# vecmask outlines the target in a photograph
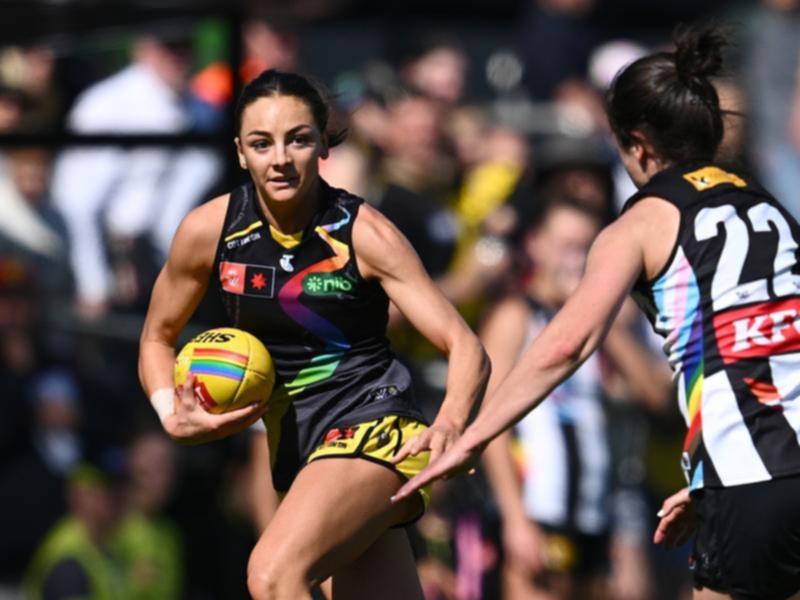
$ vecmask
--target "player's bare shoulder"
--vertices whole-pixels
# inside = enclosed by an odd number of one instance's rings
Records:
[[[358,262],[359,269],[365,278],[378,277],[388,274],[393,274],[409,256],[416,260],[416,255],[406,239],[393,223],[376,209],[366,204],[361,204],[353,226],[352,239]]]
[[[208,270],[212,268],[218,244],[222,231],[230,194],[224,194],[208,201],[190,211],[181,222],[174,237],[170,251],[169,263],[174,265],[177,261],[181,266],[190,270]]]
[[[649,277],[661,271],[672,252],[678,237],[680,226],[681,217],[679,209],[673,204],[662,198],[651,196],[642,199],[620,216],[616,223],[625,230],[626,235],[634,236],[641,248],[646,275]]]

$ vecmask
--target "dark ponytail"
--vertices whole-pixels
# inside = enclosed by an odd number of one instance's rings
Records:
[[[637,60],[617,75],[606,95],[606,109],[612,130],[623,147],[629,147],[634,143],[633,130],[641,131],[660,158],[677,163],[683,163],[701,160],[712,161],[723,136],[723,115],[716,90],[710,78],[720,74],[723,63],[722,50],[728,44],[725,34],[716,26],[677,27],[673,36],[676,51],[655,53]]]
[[[328,130],[331,111],[330,95],[323,85],[299,74],[270,69],[263,72],[244,87],[238,100],[235,110],[236,131],[238,136],[241,129],[243,111],[251,104],[262,97],[281,96],[291,96],[299,99],[306,103],[310,110],[319,131],[325,135],[328,147],[333,147],[343,142],[347,134],[347,129],[332,131]]]

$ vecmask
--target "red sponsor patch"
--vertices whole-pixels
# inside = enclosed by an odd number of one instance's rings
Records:
[[[220,265],[220,280],[223,290],[233,294],[271,298],[274,294],[275,276],[275,268],[270,266],[238,263],[223,261]]]
[[[353,439],[358,428],[359,427],[348,427],[346,428],[336,428],[328,431],[324,439],[325,444],[344,439]]]
[[[784,300],[761,303],[727,311],[717,314],[713,318],[714,329],[721,357],[727,365],[744,359],[764,357],[792,352],[800,351],[800,298],[791,298]]]
[[[224,290],[235,294],[244,294],[245,287],[246,265],[241,263],[221,262],[220,267],[220,281]]]

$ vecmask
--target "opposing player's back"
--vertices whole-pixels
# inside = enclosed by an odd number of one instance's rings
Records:
[[[796,416],[792,403],[781,405],[797,396],[800,379],[800,328],[793,327],[800,308],[800,276],[794,274],[800,227],[767,192],[748,178],[707,163],[662,170],[628,202],[628,207],[640,199],[655,196],[669,201],[681,211],[681,223],[673,254],[661,274],[649,282],[640,282],[635,289],[656,330],[665,337],[665,348],[678,375],[678,398],[689,429],[685,443],[683,461],[693,488],[751,483],[800,472],[800,446],[796,440],[800,429],[800,412]]]

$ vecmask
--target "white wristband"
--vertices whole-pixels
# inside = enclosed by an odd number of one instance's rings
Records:
[[[158,389],[151,394],[150,401],[158,416],[162,424],[163,424],[166,418],[174,413],[174,397],[175,393],[173,389],[165,387]]]

